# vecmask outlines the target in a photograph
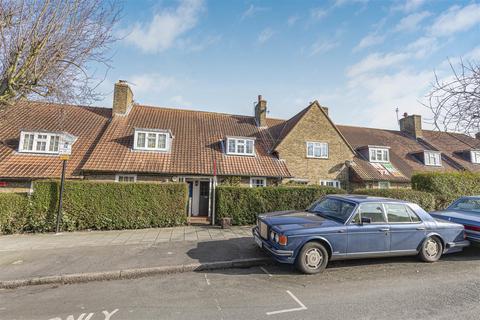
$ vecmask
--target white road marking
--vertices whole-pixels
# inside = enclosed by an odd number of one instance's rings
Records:
[[[216,306],[218,310],[218,311],[222,311],[222,309],[219,303],[218,299],[215,298],[214,301],[216,302]]]
[[[268,270],[267,271],[264,267],[260,267],[260,269],[270,277],[272,277],[272,274],[269,273]]]
[[[117,309],[113,310],[110,314],[108,311],[103,311],[104,317],[105,315],[105,320],[109,320],[112,315],[116,313],[119,309]]]
[[[23,263],[23,260],[17,260],[13,262],[12,265],[17,265]]]
[[[73,315],[71,315],[67,316],[66,320],[91,320],[94,315],[94,313],[83,313],[76,317]],[[113,315],[120,310],[118,309],[116,309],[111,312],[109,312],[106,310],[102,311],[105,320],[110,320]],[[54,318],[49,319],[51,320],[62,320],[62,318],[58,317]]]
[[[280,310],[277,311],[267,312],[266,315],[271,315],[283,313],[292,312],[298,311],[307,310],[307,307],[295,296],[288,290],[285,291],[291,296],[291,298],[301,307],[296,308]]]
[[[210,285],[210,281],[207,276],[207,274],[204,274],[207,285],[211,286]]]

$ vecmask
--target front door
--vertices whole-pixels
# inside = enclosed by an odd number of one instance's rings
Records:
[[[347,256],[353,257],[357,257],[388,254],[390,250],[390,229],[385,216],[383,205],[380,203],[362,203],[359,207],[355,216],[347,227]],[[368,222],[361,222],[362,217],[370,221]]]
[[[199,216],[208,216],[209,198],[209,187],[210,185],[208,181],[201,181],[200,183],[199,198]]]

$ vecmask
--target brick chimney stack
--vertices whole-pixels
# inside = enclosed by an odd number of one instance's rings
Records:
[[[133,93],[130,87],[125,80],[120,80],[114,85],[113,106],[113,115],[127,115],[133,105]]]
[[[420,115],[409,115],[405,112],[403,118],[399,120],[400,128],[401,131],[410,135],[414,137],[415,138],[420,138],[423,136],[422,125],[422,120]]]
[[[266,122],[267,106],[267,101],[263,99],[262,95],[258,95],[258,101],[255,107],[255,117],[256,123],[258,127],[265,127],[267,126]]]

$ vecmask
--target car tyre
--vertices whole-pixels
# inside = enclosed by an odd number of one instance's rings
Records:
[[[317,242],[308,242],[303,246],[298,255],[296,261],[296,268],[303,273],[308,274],[314,274],[322,272],[327,266],[329,257],[326,248],[321,244]]]
[[[438,237],[432,236],[424,240],[421,246],[419,254],[420,259],[424,261],[425,262],[435,262],[439,260],[442,255],[443,251],[443,247],[442,243]]]

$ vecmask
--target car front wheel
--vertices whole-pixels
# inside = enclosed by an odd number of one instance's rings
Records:
[[[441,256],[443,251],[443,247],[441,242],[439,238],[435,237],[427,237],[422,244],[421,249],[419,255],[422,260],[426,262],[434,262],[439,260]]]
[[[320,272],[324,270],[328,262],[328,252],[322,244],[315,242],[310,242],[305,244],[302,248],[299,253],[296,261],[296,265],[297,269],[306,274],[315,274]]]

